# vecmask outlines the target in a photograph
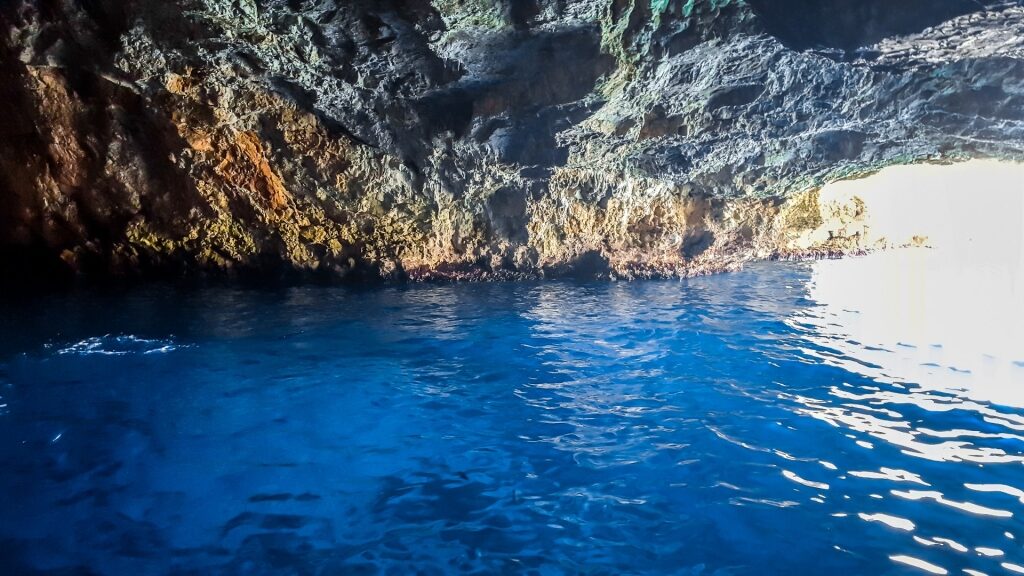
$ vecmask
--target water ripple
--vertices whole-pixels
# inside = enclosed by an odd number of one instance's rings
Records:
[[[875,311],[827,293],[829,266],[788,264],[684,282],[424,286],[362,290],[307,288],[260,292],[211,289],[195,292],[141,291],[114,301],[88,294],[56,297],[7,313],[12,322],[0,339],[0,491],[0,569],[1,573],[202,574],[322,573],[750,574],[1023,573],[1024,405],[1001,401],[1014,395],[981,382],[1008,366],[959,362],[956,341],[926,342],[862,329],[878,320]]]
[[[90,337],[66,346],[56,347],[56,354],[63,355],[102,355],[119,356],[133,354],[161,354],[171,352],[182,347],[170,339],[148,339],[130,335],[108,335]],[[47,343],[46,348],[55,347]]]

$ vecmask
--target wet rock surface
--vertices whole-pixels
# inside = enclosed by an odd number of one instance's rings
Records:
[[[827,182],[865,175],[892,164],[1024,157],[1024,66],[1020,3],[943,0],[905,2],[686,0],[130,0],[22,0],[0,6],[0,97],[7,111],[0,128],[0,262],[7,285],[95,278],[183,275],[369,279],[497,279],[560,275],[635,277],[695,274],[732,268],[749,259],[868,250],[858,232],[830,236],[811,246],[798,240],[823,224],[815,190]],[[861,216],[853,205],[829,210],[853,222]],[[844,220],[830,229],[860,230]]]

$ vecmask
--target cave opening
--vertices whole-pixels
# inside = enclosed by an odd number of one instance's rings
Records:
[[[916,164],[889,167],[865,178],[835,182],[824,187],[820,193],[820,203],[844,203],[855,197],[863,202],[869,242],[883,241],[890,246],[902,246],[917,241],[947,256],[979,261],[1016,263],[1024,269],[1024,164],[986,160],[974,160],[953,164]]]
[[[830,341],[846,356],[859,360],[847,366],[870,377],[893,382],[918,382],[931,391],[956,391],[975,400],[1024,407],[1024,392],[1019,385],[1024,374],[1024,202],[1024,164],[978,160],[949,165],[910,165],[889,168],[867,178],[838,182],[825,187],[819,196],[822,204],[847,202],[858,197],[863,203],[869,234],[900,246],[915,237],[923,238],[926,248],[892,249],[861,258],[814,262],[808,295],[822,307],[821,325],[842,326],[843,337]]]

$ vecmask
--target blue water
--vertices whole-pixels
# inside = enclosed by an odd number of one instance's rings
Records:
[[[885,368],[861,361],[849,350],[885,350],[853,340],[829,320],[830,306],[811,297],[815,271],[810,264],[757,265],[743,272],[681,282],[477,284],[356,289],[317,287],[270,290],[146,288],[123,294],[75,294],[5,304],[0,330],[0,574],[493,574],[836,574],[1011,573],[1024,570],[1024,408],[973,398],[968,390],[941,390],[873,374]]]

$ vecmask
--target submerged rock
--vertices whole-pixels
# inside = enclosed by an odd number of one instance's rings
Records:
[[[818,205],[817,189],[828,182],[869,174],[891,164],[1024,157],[1024,8],[1017,2],[941,0],[900,3],[842,0],[226,0],[21,0],[0,6],[0,94],[8,112],[0,128],[0,264],[9,283],[164,274],[313,275],[344,278],[497,279],[567,274],[627,277],[686,275],[729,269],[749,259],[856,252],[885,243],[864,233],[856,198],[843,207]]]

